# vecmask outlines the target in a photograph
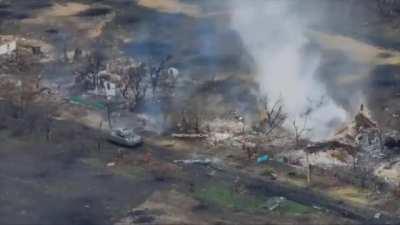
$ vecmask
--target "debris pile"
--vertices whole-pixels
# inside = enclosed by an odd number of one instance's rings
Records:
[[[319,143],[311,147],[308,147],[308,150],[312,153],[319,150],[326,149],[336,149],[340,148],[346,151],[351,155],[354,156],[357,154],[363,154],[367,155],[372,158],[377,159],[383,158],[384,154],[383,152],[384,150],[383,140],[384,136],[383,132],[376,123],[372,121],[366,112],[365,113],[362,105],[360,112],[355,116],[353,121],[346,127],[338,131],[333,139],[322,143]]]
[[[295,153],[283,153],[285,157],[288,157],[290,161],[300,162],[304,167],[307,164],[306,155],[308,155],[308,163],[324,167],[337,166],[354,166],[355,160],[359,163],[369,162],[374,162],[369,166],[373,166],[385,156],[384,140],[387,134],[381,130],[377,124],[371,120],[369,116],[364,111],[362,105],[360,112],[355,116],[353,121],[345,127],[339,130],[333,138],[329,140],[318,142],[311,142],[302,150],[298,151]]]
[[[385,182],[390,184],[394,186],[397,186],[400,182],[400,158],[396,157],[388,162],[383,162],[379,165],[377,167],[374,172],[375,175],[382,178]]]
[[[208,141],[210,145],[215,146],[222,143],[224,144],[240,146],[241,145],[240,136],[244,135],[249,128],[244,122],[242,118],[238,116],[237,118],[231,119],[222,119],[218,118],[211,121],[206,122],[204,125],[208,133]]]
[[[183,131],[179,133],[173,133],[172,137],[176,138],[189,139],[202,139],[209,145],[213,147],[220,145],[232,146],[240,148],[245,141],[246,137],[250,136],[249,132],[249,128],[243,121],[242,117],[234,118],[217,118],[207,121],[202,121],[201,123],[197,121],[189,121],[185,116],[181,116],[183,121],[178,124],[178,127],[188,127],[192,129],[179,129]],[[187,123],[192,126],[183,126],[183,124]],[[245,142],[249,142],[248,140]]]
[[[216,157],[209,158],[209,157],[204,156],[196,154],[193,154],[191,158],[190,159],[178,160],[176,160],[172,161],[176,164],[190,165],[191,164],[205,165],[222,166],[222,160]]]

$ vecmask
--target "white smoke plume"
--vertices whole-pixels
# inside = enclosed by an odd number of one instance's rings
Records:
[[[283,0],[245,1],[240,0],[233,3],[232,28],[239,33],[246,47],[256,64],[257,77],[262,94],[267,95],[271,102],[282,99],[285,111],[288,115],[288,119],[285,125],[288,128],[293,128],[293,120],[300,127],[306,126],[309,131],[307,136],[314,140],[320,140],[331,136],[339,124],[347,119],[345,110],[336,104],[328,95],[324,84],[320,82],[317,74],[321,56],[317,53],[306,53],[306,47],[309,43],[306,33],[308,29],[306,19],[297,15],[290,6],[290,1]],[[305,121],[304,114],[310,111],[310,107],[314,108]]]

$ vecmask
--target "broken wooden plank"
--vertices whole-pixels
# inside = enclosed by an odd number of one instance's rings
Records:
[[[356,153],[354,152],[357,152],[357,147],[352,145],[348,144],[335,140],[330,140],[332,141],[318,142],[308,145],[305,149],[305,151],[309,153],[315,153],[323,151],[327,151],[336,149],[340,148],[345,150],[350,154],[352,155]]]
[[[172,133],[172,137],[177,138],[181,138],[196,139],[206,138],[209,136],[205,134],[180,134],[174,133],[173,135]]]

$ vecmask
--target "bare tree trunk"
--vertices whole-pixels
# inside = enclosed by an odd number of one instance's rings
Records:
[[[381,152],[382,151],[384,150],[383,135],[383,130],[380,128],[378,128],[378,136],[380,148]]]
[[[100,152],[102,148],[102,132],[101,134],[102,130],[103,123],[104,122],[100,121],[99,126],[99,133],[97,139],[97,151]]]
[[[306,157],[307,169],[307,184],[310,185],[311,183],[311,179],[312,167],[309,160],[309,153],[306,153]]]
[[[112,111],[111,107],[112,107],[110,103],[108,102],[107,101],[106,107],[107,113],[106,111],[107,115],[107,119],[108,125],[110,130],[112,130]]]
[[[52,126],[51,128],[52,124],[52,118],[48,118],[46,129],[46,141],[48,141],[48,142],[52,140]]]

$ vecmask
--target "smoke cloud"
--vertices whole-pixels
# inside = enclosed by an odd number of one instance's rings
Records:
[[[232,28],[239,33],[245,46],[254,60],[257,67],[257,80],[260,86],[261,94],[267,95],[271,103],[281,99],[288,117],[285,126],[293,130],[293,120],[301,128],[306,127],[308,131],[307,137],[316,140],[327,138],[333,134],[339,124],[346,120],[346,111],[332,100],[327,92],[326,87],[319,79],[318,73],[321,57],[318,51],[310,51],[308,47],[311,43],[306,34],[308,29],[307,19],[297,14],[290,5],[294,1],[279,0],[275,1],[237,1],[233,3]]]

